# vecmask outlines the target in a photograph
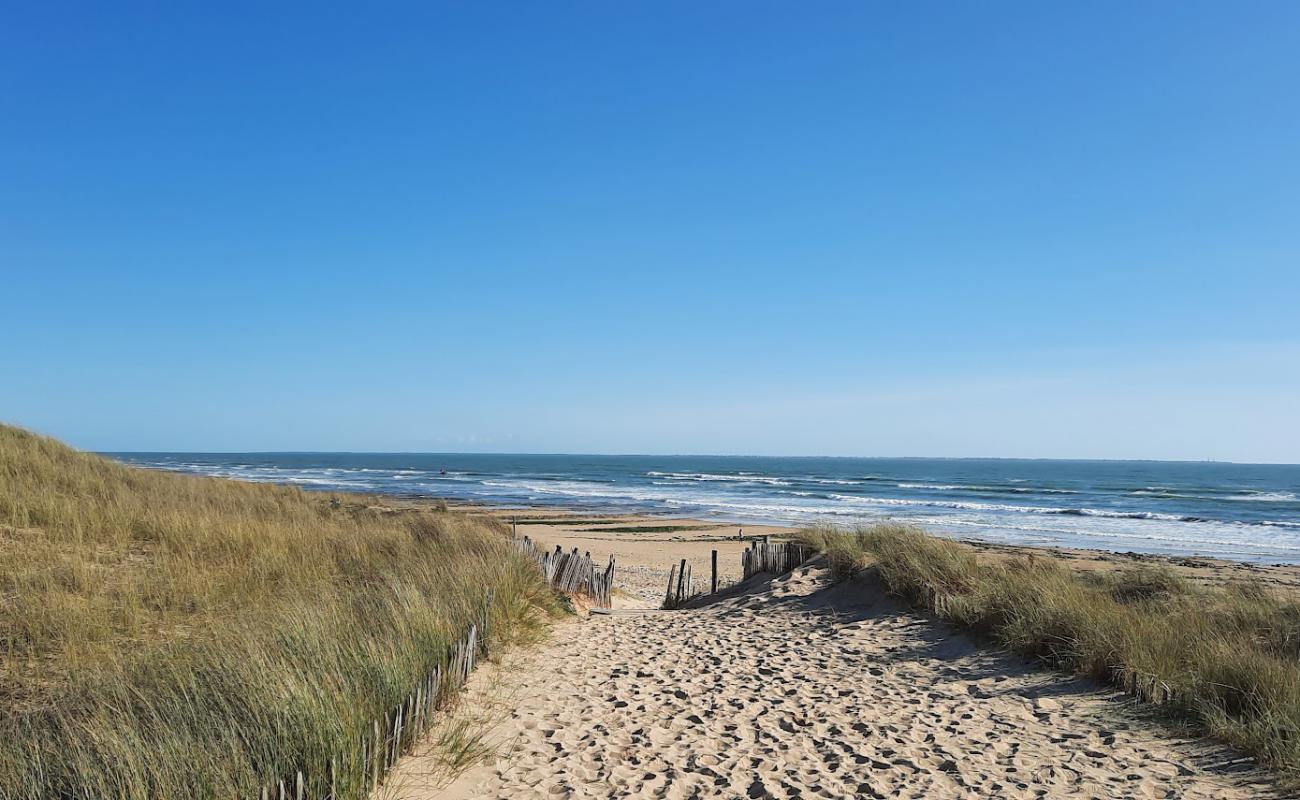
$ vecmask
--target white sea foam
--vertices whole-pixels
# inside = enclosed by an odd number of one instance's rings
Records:
[[[1224,501],[1235,502],[1260,502],[1271,503],[1300,502],[1300,496],[1292,492],[1280,491],[1249,491],[1233,494],[1210,494],[1184,493],[1170,489],[1147,487],[1146,489],[1136,490],[1126,493],[1130,496],[1177,500],[1196,500],[1214,502]]]
[[[683,473],[650,471],[645,474],[650,477],[659,477],[682,481],[756,483],[774,486],[788,486],[792,485],[790,481],[780,478],[751,474],[744,474],[730,475],[710,473]]]
[[[1272,502],[1296,502],[1300,499],[1294,492],[1255,492],[1237,495],[1225,495],[1222,499],[1237,501]]]
[[[981,511],[1106,517],[1113,518],[1162,520],[1171,521],[1186,521],[1182,516],[1151,512],[1134,512],[1097,509],[1049,507],[955,501],[871,497],[839,494],[830,494],[829,497],[845,502],[887,506],[913,506]]]
[[[669,499],[678,498],[676,493],[647,491],[631,487],[620,487],[609,484],[584,481],[552,481],[540,482],[521,480],[508,481],[484,480],[481,485],[506,489],[518,492],[585,498],[607,498],[646,501],[665,501]]]
[[[952,490],[981,488],[967,485],[930,484],[928,483],[898,483],[897,488],[914,489]]]
[[[1077,490],[1054,488],[986,485],[974,484],[945,484],[923,483],[898,483],[896,488],[933,490],[938,491],[962,491],[1027,494],[1078,494]]]

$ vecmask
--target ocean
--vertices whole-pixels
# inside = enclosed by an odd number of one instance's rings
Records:
[[[749,523],[854,525],[889,519],[919,524],[937,534],[1002,543],[1077,547],[1171,555],[1202,555],[1265,563],[1300,563],[1300,465],[1259,465],[1226,463],[980,459],[446,454],[260,453],[108,453],[113,458],[135,465],[195,474],[298,485],[310,490],[364,492],[465,501],[513,507],[556,507],[597,513],[632,512],[685,515],[740,525]]]

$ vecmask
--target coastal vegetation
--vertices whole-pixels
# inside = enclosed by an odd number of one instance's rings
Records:
[[[261,785],[305,769],[319,777],[330,759],[354,749],[376,720],[401,700],[480,616],[489,589],[493,598],[489,628],[497,644],[537,636],[555,602],[534,564],[511,547],[506,526],[481,516],[418,509],[384,510],[371,498],[306,493],[297,488],[195,477],[128,467],[19,429],[0,425],[0,742],[0,796],[10,800],[65,798],[255,798]],[[340,760],[339,783],[350,797],[363,796],[360,770]]]
[[[1061,669],[1132,688],[1178,718],[1248,751],[1293,781],[1300,779],[1300,599],[1276,593],[1260,585],[1237,581],[1218,586],[1194,585],[1169,568],[1148,566],[1112,572],[1075,572],[1049,555],[1005,556],[982,553],[970,545],[930,536],[915,528],[893,523],[852,530],[816,528],[803,531],[799,539],[823,551],[839,575],[873,570],[890,593],[1016,652]]]

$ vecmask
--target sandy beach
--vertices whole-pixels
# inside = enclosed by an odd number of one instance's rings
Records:
[[[612,613],[583,615],[559,624],[540,648],[512,653],[475,675],[455,718],[488,724],[486,761],[447,784],[428,755],[439,750],[438,735],[399,766],[380,796],[397,800],[596,797],[727,798],[1037,798],[1281,798],[1266,774],[1232,750],[1161,727],[1126,697],[1086,680],[1064,677],[981,646],[942,623],[900,606],[866,578],[836,585],[817,561],[780,578],[738,585],[683,611],[657,611],[671,563],[685,557],[707,576],[709,551],[719,549],[724,581],[740,578],[736,527],[654,517],[557,524],[555,516],[518,515],[518,531],[547,542],[619,559],[622,596]],[[1227,579],[1237,567],[1190,562],[1181,568],[1201,572],[1204,580]],[[1098,569],[1123,555],[1067,553]],[[745,529],[745,535],[778,535],[779,529]],[[1285,570],[1269,578],[1284,583],[1294,576]],[[662,529],[636,535],[634,527]]]

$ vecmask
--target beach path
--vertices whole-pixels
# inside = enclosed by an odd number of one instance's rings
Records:
[[[476,676],[466,708],[493,707],[499,718],[490,738],[499,755],[492,764],[473,769],[447,787],[423,780],[420,755],[404,760],[384,794],[394,798],[793,798],[1275,798],[1262,774],[1221,747],[1193,738],[1176,737],[1124,707],[1126,700],[1089,682],[1054,675],[977,645],[939,623],[905,610],[864,579],[833,585],[823,569],[811,566],[698,608],[669,612],[629,609],[558,626],[550,642],[494,673]]]

